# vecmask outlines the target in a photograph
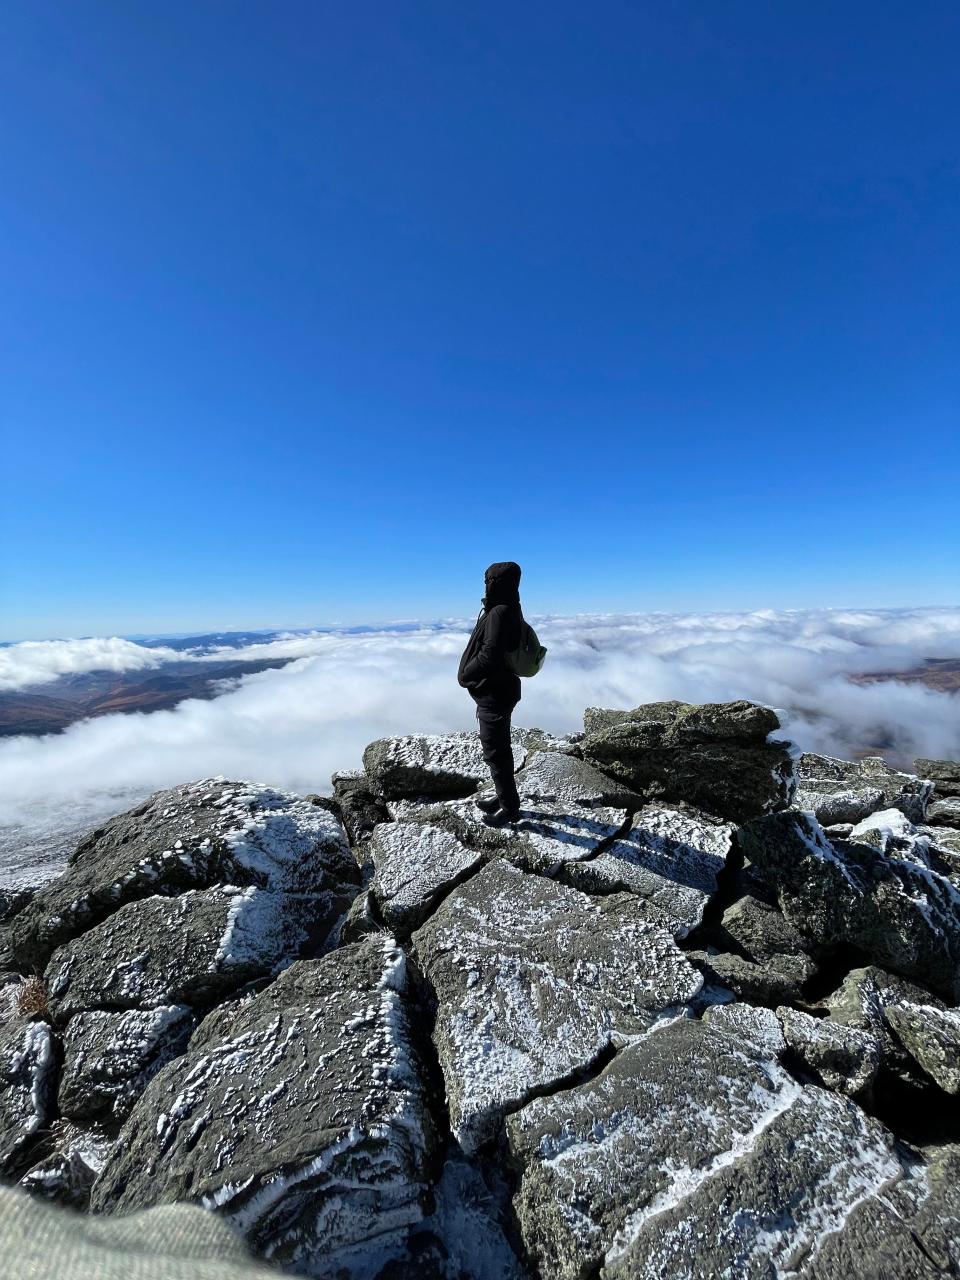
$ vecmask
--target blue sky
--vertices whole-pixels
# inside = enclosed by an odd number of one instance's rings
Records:
[[[960,289],[960,12],[954,3],[409,4],[30,1],[5,8],[0,135],[0,422],[3,434],[3,639],[472,615],[491,559],[518,559],[527,611],[935,605],[956,599]]]

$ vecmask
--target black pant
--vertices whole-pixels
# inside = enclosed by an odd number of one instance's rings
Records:
[[[484,759],[489,768],[496,793],[502,807],[511,810],[519,808],[519,799],[514,776],[514,764],[511,740],[511,716],[513,708],[510,704],[487,706],[478,704],[476,710]]]

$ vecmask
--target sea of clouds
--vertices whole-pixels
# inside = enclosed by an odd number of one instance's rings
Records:
[[[183,652],[115,638],[34,642],[0,647],[0,689],[35,687],[55,695],[58,676],[92,670],[137,671],[192,657],[202,660],[292,658],[290,665],[228,682],[213,701],[188,700],[169,711],[106,716],[78,723],[60,734],[0,740],[0,863],[27,873],[34,865],[57,862],[83,828],[161,787],[208,775],[253,780],[302,792],[327,791],[333,770],[360,766],[363,746],[386,735],[476,729],[473,703],[456,682],[457,663],[472,624],[452,621],[371,632],[290,634],[235,648]],[[868,743],[889,742],[888,759],[905,764],[918,755],[960,758],[960,696],[905,683],[854,684],[850,674],[908,669],[927,657],[960,658],[960,607],[889,611],[759,611],[750,613],[589,615],[530,617],[549,653],[541,674],[525,683],[513,723],[558,732],[580,729],[585,706],[627,707],[668,697],[697,702],[749,698],[783,709],[787,730],[805,748],[842,756]]]

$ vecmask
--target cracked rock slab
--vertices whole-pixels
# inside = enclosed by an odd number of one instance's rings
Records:
[[[313,932],[325,937],[339,917],[345,904],[326,895],[316,897],[272,893],[261,889],[221,886],[189,891],[175,898],[155,897],[127,904],[107,920],[61,948],[53,956],[45,974],[51,1007],[59,1021],[87,1009],[152,1009],[172,1005],[206,1006],[254,978],[272,973],[295,957]]]
[[[677,939],[685,936],[701,923],[706,905],[717,890],[719,873],[725,868],[731,845],[733,827],[705,814],[681,810],[665,804],[651,802],[634,815],[629,829],[598,856],[567,868],[566,881],[585,892],[631,892],[646,900]]]
[[[409,932],[424,921],[438,898],[484,862],[485,854],[466,845],[450,831],[427,823],[407,822],[391,822],[378,825],[369,839],[369,848],[376,870],[371,885],[385,923],[391,928]]]
[[[170,895],[220,882],[292,892],[346,891],[360,879],[343,827],[333,814],[293,795],[252,784],[205,780],[157,793],[140,806],[110,820],[79,845],[63,875],[40,889],[10,924],[11,945],[19,964],[41,971],[56,948],[100,923],[124,904],[159,894]]]
[[[790,811],[758,819],[741,828],[738,839],[754,873],[761,875],[776,893],[785,917],[812,943],[823,946],[844,942],[856,947],[873,960],[927,986],[950,1001],[960,998],[960,891],[945,875],[902,858],[886,856],[870,845],[841,841],[831,845],[811,814]]]
[[[930,1152],[928,1161],[907,1166],[906,1176],[880,1196],[867,1198],[850,1210],[841,1229],[825,1237],[817,1254],[801,1269],[802,1280],[940,1280],[943,1276],[960,1274],[960,1147],[946,1146]]]
[[[128,1120],[92,1192],[91,1207],[97,1213],[115,1213],[175,1201],[197,1202],[221,1215],[272,1263],[301,1273],[350,1276],[368,1273],[371,1256],[385,1261],[404,1250],[409,1230],[422,1221],[435,1136],[413,1040],[405,957],[387,936],[344,947],[320,960],[296,964],[260,994],[214,1018],[205,1036],[154,1078]]]
[[[183,1052],[195,1021],[190,1009],[181,1004],[142,1011],[107,1012],[101,1011],[81,1012],[72,1017],[63,1034],[64,1057],[58,1099],[61,1114],[75,1121],[118,1124],[122,1122],[152,1077],[169,1061]]]
[[[619,833],[628,818],[625,810],[602,807],[589,808],[552,802],[522,800],[519,820],[505,828],[494,828],[484,824],[481,813],[470,799],[442,802],[394,801],[388,805],[395,820],[407,823],[426,823],[451,833],[464,845],[483,854],[485,858],[505,858],[523,869],[545,875],[555,875],[564,865],[592,857],[599,846]]]
[[[770,1054],[766,1031],[752,1039],[748,1020],[726,1026],[717,1021],[678,1020],[621,1051],[594,1081],[535,1101],[507,1121],[510,1150],[524,1171],[515,1204],[524,1241],[545,1280],[571,1280],[603,1266],[602,1275],[659,1278],[731,1276],[764,1277],[788,1272],[791,1261],[816,1248],[829,1222],[841,1223],[850,1206],[901,1176],[892,1136],[847,1099],[798,1084]]]
[[[588,1067],[617,1039],[645,1033],[660,1018],[674,1015],[701,990],[702,981],[665,930],[651,923],[640,902],[629,894],[593,899],[573,889],[520,871],[505,861],[495,861],[453,892],[412,939],[418,962],[435,991],[437,1006],[434,1040],[446,1084],[452,1132],[467,1153],[496,1135],[504,1113]]]

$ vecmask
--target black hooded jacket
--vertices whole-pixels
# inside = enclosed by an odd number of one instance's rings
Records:
[[[492,706],[515,705],[521,698],[520,678],[506,666],[506,653],[520,646],[522,614],[519,596],[520,566],[514,562],[499,562],[489,566],[485,573],[485,594],[482,601],[484,608],[461,658],[458,673],[458,684],[467,689],[478,705]]]

